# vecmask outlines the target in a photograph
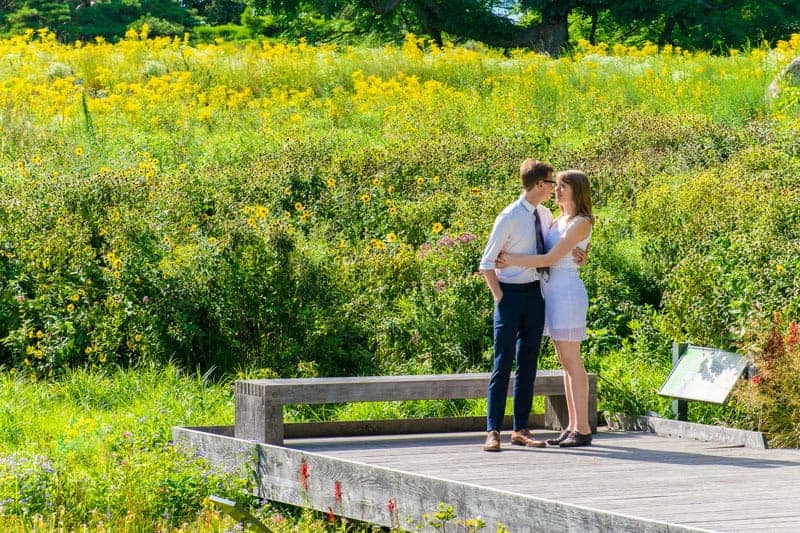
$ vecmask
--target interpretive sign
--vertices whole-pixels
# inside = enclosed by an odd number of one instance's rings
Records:
[[[672,371],[659,391],[660,395],[676,398],[705,401],[711,403],[724,404],[742,372],[748,366],[748,359],[738,354],[711,348],[688,345],[684,353],[673,366]]]

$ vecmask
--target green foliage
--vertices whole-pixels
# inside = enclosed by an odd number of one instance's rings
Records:
[[[193,29],[193,36],[196,41],[203,43],[212,43],[219,39],[227,41],[239,41],[249,39],[252,34],[251,29],[243,25],[231,24],[213,26],[209,25],[198,26]],[[256,33],[263,33],[262,30]]]
[[[706,172],[673,183],[654,186],[638,197],[640,207],[636,215],[636,225],[646,243],[645,255],[655,267],[664,289],[664,310],[670,334],[676,339],[689,339],[695,343],[731,348],[740,345],[754,318],[763,317],[769,310],[798,305],[798,290],[794,279],[786,273],[797,268],[799,245],[797,229],[791,223],[797,216],[797,183],[786,177],[796,175],[795,162],[767,157],[755,149],[729,161],[720,172]],[[756,158],[761,169],[754,172],[749,168]],[[772,175],[785,177],[780,180],[771,180]]]
[[[10,32],[20,33],[27,29],[48,28],[55,32],[61,32],[70,19],[70,10],[68,2],[57,0],[24,0],[16,11],[8,13],[6,20],[10,27]]]
[[[247,3],[243,0],[190,0],[187,5],[196,10],[199,16],[203,17],[205,24],[212,26],[226,25],[239,22],[240,18],[247,7]]]
[[[232,402],[229,385],[210,387],[199,377],[182,376],[173,368],[158,370],[70,372],[57,384],[31,381],[28,376],[5,372],[0,375],[0,389],[7,400],[0,416],[0,498],[4,528],[13,526],[16,516],[24,523],[35,524],[38,517],[50,517],[52,529],[76,530],[84,527],[134,530],[171,529],[195,520],[203,513],[202,500],[210,494],[218,494],[248,504],[249,472],[219,472],[192,451],[177,449],[169,444],[171,426],[176,423],[184,424],[213,423],[226,418]],[[31,405],[48,406],[44,409],[30,409]]]
[[[81,2],[73,9],[67,1],[24,0],[13,12],[8,13],[5,23],[11,33],[22,33],[27,29],[47,28],[56,33],[62,42],[77,40],[90,41],[97,37],[113,40],[122,37],[130,27],[138,29],[146,22],[150,27],[151,35],[180,35],[201,21],[194,12],[175,0],[164,1],[158,0],[100,0],[89,2]]]

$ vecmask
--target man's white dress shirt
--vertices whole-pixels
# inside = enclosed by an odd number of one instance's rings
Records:
[[[503,251],[516,254],[534,255],[546,253],[545,249],[538,252],[536,244],[534,210],[538,211],[543,231],[550,227],[552,220],[552,212],[542,205],[534,206],[526,200],[523,193],[519,199],[506,207],[497,217],[483,254],[479,268],[483,270],[494,269],[497,256]],[[534,267],[526,267],[510,266],[503,269],[495,269],[498,280],[503,283],[516,284],[527,283],[540,280],[540,275]]]

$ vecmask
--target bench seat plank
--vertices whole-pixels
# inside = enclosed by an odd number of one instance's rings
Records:
[[[284,437],[283,405],[383,401],[437,400],[479,398],[486,398],[490,373],[465,374],[370,376],[282,379],[237,380],[235,386],[235,434],[237,438],[282,445]],[[540,370],[535,381],[534,395],[546,397],[545,426],[555,428],[565,427],[568,417],[563,385],[563,370]],[[597,422],[597,392],[596,375],[589,374],[589,412],[591,429],[596,432]],[[509,384],[509,397],[513,393],[514,379],[512,374]]]
[[[419,375],[316,378],[240,380],[236,382],[236,393],[261,397],[268,401],[286,404],[309,404],[372,401],[428,400],[478,398],[486,396],[489,373],[471,374]],[[538,373],[534,388],[535,394],[546,396],[563,394],[563,374],[559,371],[543,370]],[[509,392],[513,391],[514,379],[512,374],[509,385]]]

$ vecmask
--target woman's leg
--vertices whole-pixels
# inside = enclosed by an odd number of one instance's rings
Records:
[[[568,409],[569,422],[567,427],[562,429],[572,432],[576,430],[577,423],[574,400],[572,393],[572,389],[570,376],[565,367],[559,347],[559,341],[553,341],[556,353],[563,369],[565,370],[563,379],[566,401]]]
[[[582,434],[591,434],[591,429],[588,422],[588,377],[581,358],[579,341],[554,341],[555,346],[562,366],[565,372],[566,395],[569,408],[570,428]]]

